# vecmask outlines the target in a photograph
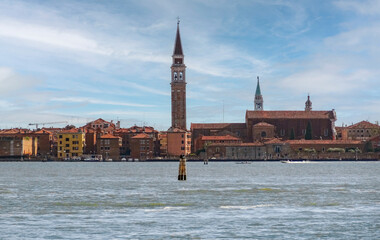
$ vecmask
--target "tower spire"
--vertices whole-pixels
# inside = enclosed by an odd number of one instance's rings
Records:
[[[174,48],[173,55],[183,55],[182,45],[181,42],[179,26],[180,20],[178,16],[177,18],[177,31],[176,35],[175,44]]]
[[[261,94],[260,86],[259,81],[259,76],[257,76],[257,85],[255,94],[254,105],[254,110],[261,111],[263,110],[263,98]]]
[[[307,101],[305,103],[305,111],[311,111],[312,109],[312,103],[310,99],[310,95],[308,93]]]
[[[172,57],[171,76],[171,82],[172,116],[172,127],[181,129],[186,131],[186,70],[186,66],[184,63],[184,57],[182,49],[179,27],[179,18],[177,18],[177,30],[175,42],[174,49]]]

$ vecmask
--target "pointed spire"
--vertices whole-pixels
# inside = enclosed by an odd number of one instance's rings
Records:
[[[179,25],[180,21],[178,16],[177,21],[177,30],[175,44],[174,48],[173,55],[183,55],[181,40],[180,35]]]
[[[261,95],[261,93],[259,81],[259,76],[257,76],[257,82],[256,93],[255,94],[256,96]]]
[[[305,103],[305,111],[311,111],[312,109],[312,103],[310,99],[310,95],[308,93],[308,97],[306,102]]]

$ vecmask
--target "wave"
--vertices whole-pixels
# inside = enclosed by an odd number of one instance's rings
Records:
[[[271,207],[274,205],[270,204],[259,204],[259,205],[243,206],[233,206],[229,205],[225,206],[220,206],[220,208],[225,209],[232,209],[245,210],[257,208]]]

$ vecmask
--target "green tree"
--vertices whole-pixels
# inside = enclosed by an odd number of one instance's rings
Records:
[[[308,122],[305,135],[305,140],[311,140],[312,138],[312,128],[311,123],[309,120]]]
[[[294,140],[295,139],[295,135],[294,128],[292,128],[291,131],[290,136],[290,140]]]
[[[367,141],[365,145],[365,151],[368,152],[373,152],[374,150],[371,142],[369,141]]]

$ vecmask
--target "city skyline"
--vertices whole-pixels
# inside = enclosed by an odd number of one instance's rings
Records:
[[[113,1],[108,4],[91,1],[44,2],[40,1],[0,1],[0,43],[2,51],[0,59],[1,107],[0,128],[15,127],[26,127],[29,122],[67,121],[71,124],[80,125],[98,118],[120,120],[123,128],[133,125],[149,125],[165,131],[171,124],[170,87],[170,68],[176,30],[177,16],[181,18],[181,35],[187,70],[187,126],[194,122],[242,122],[245,111],[254,109],[254,96],[256,85],[256,76],[260,76],[261,91],[265,102],[265,110],[303,110],[309,93],[313,104],[313,110],[336,110],[338,119],[337,125],[354,123],[363,120],[374,122],[380,120],[379,58],[378,54],[380,1],[329,1],[321,3],[310,1],[252,1],[233,3],[226,1],[196,1],[186,2],[164,1]]]

